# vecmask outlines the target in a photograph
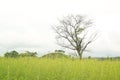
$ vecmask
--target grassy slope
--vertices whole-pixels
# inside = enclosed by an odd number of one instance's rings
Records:
[[[83,61],[77,60],[73,60],[75,61],[68,59],[45,59],[47,58],[42,59],[32,58],[24,58],[12,59],[0,58],[0,80],[120,80],[120,61],[105,61],[87,60],[81,60]]]

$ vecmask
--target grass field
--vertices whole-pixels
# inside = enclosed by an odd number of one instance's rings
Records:
[[[108,60],[104,61],[92,60],[80,60],[62,59],[49,59],[43,58],[45,59],[33,58],[18,58],[14,59],[10,58],[0,58],[0,80],[120,80],[120,61],[112,61]]]

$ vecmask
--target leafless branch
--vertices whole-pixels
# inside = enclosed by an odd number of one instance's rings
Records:
[[[70,49],[75,50],[77,51],[79,56],[81,57],[83,52],[84,52],[88,45],[94,41],[97,35],[98,34],[90,34],[92,35],[88,38],[87,37],[89,36],[87,36],[88,34],[87,30],[90,26],[91,28],[92,21],[90,20],[86,20],[86,19],[85,17],[80,15],[75,15],[77,16],[69,15],[71,16],[64,17],[64,18],[63,20],[59,20],[60,24],[60,25],[54,27],[55,32],[56,32],[58,37],[56,38],[61,39],[67,40],[64,42],[66,43],[60,43],[59,41],[59,45],[66,48]],[[87,39],[88,39],[89,40],[85,40]]]

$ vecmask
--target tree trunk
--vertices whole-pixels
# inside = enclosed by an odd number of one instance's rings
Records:
[[[82,54],[80,52],[79,59],[82,60]]]
[[[77,51],[78,55],[79,55],[79,59],[82,60],[82,53],[79,51]]]

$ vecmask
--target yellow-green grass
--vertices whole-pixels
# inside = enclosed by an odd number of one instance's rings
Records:
[[[108,60],[104,61],[92,60],[80,60],[64,59],[66,58],[60,59],[49,59],[45,58],[41,59],[37,58],[15,58],[17,59],[11,58],[0,58],[0,80],[120,80],[120,61],[112,61]]]

